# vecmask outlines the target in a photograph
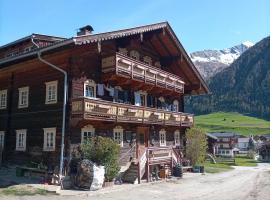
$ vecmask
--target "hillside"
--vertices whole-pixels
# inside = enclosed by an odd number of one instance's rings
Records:
[[[255,45],[244,52],[236,61],[231,64],[231,66],[218,73],[212,78],[209,81],[209,85],[212,95],[204,96],[187,98],[186,111],[198,114],[202,114],[219,111],[243,113],[265,119],[270,119],[270,52],[270,37],[267,37],[259,42]]]
[[[204,129],[205,131],[210,132],[233,132],[245,135],[251,135],[249,134],[258,135],[263,134],[270,133],[270,121],[267,121],[263,120],[253,117],[245,116],[238,113],[232,113],[216,112],[218,113],[214,113],[205,115],[195,116],[195,124],[196,126]]]

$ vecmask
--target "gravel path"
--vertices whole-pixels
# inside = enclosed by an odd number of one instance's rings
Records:
[[[107,200],[111,199],[122,200],[152,200],[157,199],[176,200],[191,200],[195,199],[202,200],[270,200],[270,164],[259,164],[258,167],[236,167],[236,169],[231,171],[217,174],[197,175],[187,175],[184,179],[165,182],[136,185],[127,185],[117,186],[95,192],[87,192],[81,193],[77,192],[65,192],[64,194],[68,195],[73,194],[77,195],[76,197],[72,196],[42,196],[22,197],[0,196],[0,199],[11,200],[44,200],[57,199],[55,200],[90,199]]]

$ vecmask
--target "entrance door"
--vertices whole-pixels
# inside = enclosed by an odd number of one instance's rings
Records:
[[[137,130],[137,144],[142,147],[148,147],[149,145],[149,127],[138,127]]]

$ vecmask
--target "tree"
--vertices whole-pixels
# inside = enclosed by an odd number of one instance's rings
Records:
[[[196,128],[192,128],[188,130],[187,129],[186,136],[187,141],[186,152],[186,157],[190,160],[192,165],[198,164],[202,164],[205,160],[207,148],[207,139],[206,134],[200,129]]]
[[[119,155],[120,151],[120,147],[116,142],[109,138],[98,136],[97,137],[93,137],[89,139],[84,143],[83,143],[81,147],[83,155],[83,158],[88,159],[98,164],[99,165],[103,165],[105,168],[105,177],[106,181],[112,181],[113,179],[117,174],[120,168],[118,162]]]

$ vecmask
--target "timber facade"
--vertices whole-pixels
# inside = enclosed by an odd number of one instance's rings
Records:
[[[67,72],[68,80],[68,88],[64,154],[65,158],[69,159],[75,147],[88,137],[96,135],[113,138],[121,147],[120,165],[124,166],[132,160],[134,166],[137,166],[139,180],[146,175],[148,179],[153,165],[167,164],[171,167],[181,159],[180,152],[184,147],[185,130],[195,125],[193,115],[184,112],[184,96],[188,95],[208,93],[208,88],[198,72],[168,23],[164,22],[156,24],[99,34],[92,34],[89,27],[82,28],[77,36],[68,39],[34,34],[30,36],[0,47],[0,136],[3,148],[4,160],[19,163],[39,160],[54,166],[59,165],[61,143],[64,79],[63,74],[38,59],[39,52],[43,59]]]

